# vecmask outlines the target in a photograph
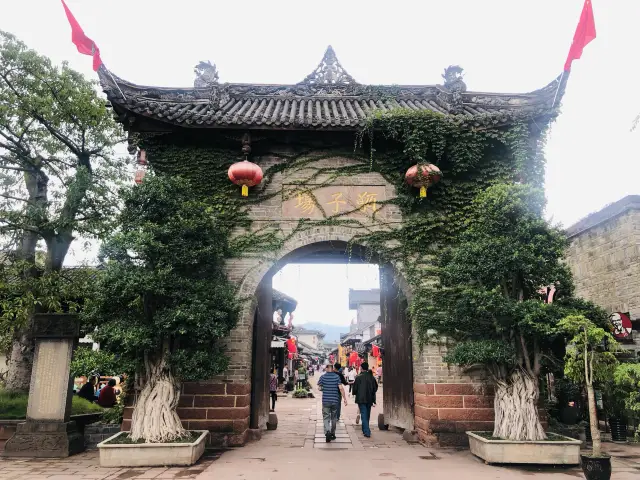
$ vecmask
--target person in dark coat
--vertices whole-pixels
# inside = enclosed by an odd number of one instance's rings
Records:
[[[90,377],[89,381],[83,385],[80,389],[77,394],[78,396],[87,400],[91,402],[95,402],[95,385],[97,381],[96,377]]]
[[[369,427],[371,408],[376,402],[376,394],[378,385],[371,371],[367,362],[363,362],[361,366],[361,372],[356,378],[353,388],[353,394],[355,398],[355,403],[359,406],[362,426],[362,431],[365,437],[369,438],[371,435],[371,431]]]

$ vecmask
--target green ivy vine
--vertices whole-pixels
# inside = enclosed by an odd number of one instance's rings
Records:
[[[157,136],[140,141],[139,146],[146,149],[153,169],[159,174],[179,175],[190,179],[215,210],[218,219],[226,225],[232,238],[227,256],[231,258],[253,255],[274,256],[292,236],[315,227],[330,225],[351,227],[355,232],[352,241],[375,253],[379,261],[401,264],[403,274],[413,291],[409,313],[421,338],[425,335],[420,312],[429,295],[428,279],[432,260],[442,246],[454,244],[469,218],[472,201],[480,192],[495,183],[526,182],[540,186],[543,182],[544,160],[541,152],[544,129],[537,126],[535,119],[525,116],[513,118],[502,115],[481,115],[473,117],[447,116],[433,112],[398,109],[374,114],[356,135],[354,152],[303,152],[292,155],[259,151],[251,160],[262,165],[264,176],[261,186],[252,189],[249,198],[240,197],[239,188],[228,181],[227,170],[231,164],[243,159],[236,140],[225,147],[226,137],[219,136],[207,143],[200,139],[172,135],[168,138]],[[374,217],[372,222],[363,222],[348,216],[348,211],[335,215],[327,214],[320,220],[302,219],[285,231],[278,222],[254,222],[249,215],[250,208],[264,205],[276,196],[286,199],[300,191],[312,194],[314,190],[335,183],[340,178],[376,172],[396,188],[396,197],[377,203],[397,205],[402,214],[402,222],[398,223]],[[405,183],[404,174],[415,163],[434,163],[443,172],[440,182],[429,188],[428,198],[419,198],[416,191]],[[296,188],[287,190],[270,188],[278,173],[306,172],[305,178],[292,183]],[[318,160],[339,156],[349,158],[354,164],[329,167],[316,166]],[[282,160],[269,166],[265,160],[274,156]],[[550,114],[543,124],[554,118]]]

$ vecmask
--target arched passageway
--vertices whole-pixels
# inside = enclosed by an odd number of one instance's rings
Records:
[[[407,317],[407,288],[396,268],[389,264],[380,262],[376,254],[361,245],[351,244],[343,240],[321,240],[305,244],[291,250],[274,263],[261,277],[255,291],[255,303],[253,333],[251,393],[251,409],[250,428],[262,428],[266,423],[269,411],[269,391],[268,380],[271,361],[270,348],[272,338],[273,298],[272,280],[274,275],[287,264],[294,263],[373,263],[379,265],[380,277],[380,306],[382,330],[382,343],[384,347],[384,423],[396,427],[412,430],[414,421],[413,402],[413,378],[411,324]]]

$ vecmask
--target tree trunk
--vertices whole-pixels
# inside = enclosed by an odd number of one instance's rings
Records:
[[[47,272],[54,272],[62,270],[63,264],[71,244],[73,240],[73,236],[71,232],[67,230],[62,230],[61,232],[45,240],[47,247],[47,254],[45,262],[45,268]]]
[[[30,334],[31,326],[30,322],[16,332],[16,336],[13,342],[9,361],[6,385],[6,389],[13,392],[20,392],[24,393],[29,391],[35,346],[34,340]],[[24,177],[29,197],[29,201],[25,223],[41,224],[48,200],[48,177],[40,168],[26,173]],[[18,253],[18,260],[24,263],[22,273],[23,277],[27,280],[36,276],[36,253],[37,243],[40,237],[34,230],[24,229],[22,233]]]
[[[592,441],[592,451],[594,456],[601,456],[601,441],[598,418],[597,414],[594,390],[592,384],[587,384],[588,409],[589,411],[590,426]]]
[[[33,341],[27,333],[29,329],[27,328],[13,341],[11,353],[9,360],[9,366],[7,374],[6,387],[8,391],[25,393],[29,391],[34,352],[34,348]]]
[[[166,365],[165,361],[162,359],[157,363],[146,362],[146,382],[136,403],[132,417],[132,422],[130,435],[133,442],[142,439],[147,443],[167,443],[185,436],[187,432],[182,426],[181,422],[176,412],[180,394],[180,387]]]
[[[538,407],[539,393],[538,379],[533,377],[521,370],[515,370],[507,380],[497,380],[494,403],[495,421],[493,436],[510,440],[527,441],[542,440],[547,438],[539,419]]]

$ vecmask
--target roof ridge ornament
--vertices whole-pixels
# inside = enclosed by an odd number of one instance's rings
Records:
[[[445,69],[442,77],[444,80],[444,87],[449,93],[448,97],[440,95],[441,98],[448,106],[450,113],[455,114],[462,114],[464,110],[463,104],[464,102],[462,94],[467,91],[467,86],[463,79],[463,68],[458,65],[451,65]]]
[[[314,71],[306,77],[300,84],[324,86],[335,85],[333,86],[344,85],[355,85],[359,84],[355,80],[341,65],[331,45],[329,45],[326,50],[324,55],[321,61]]]
[[[228,83],[222,84],[219,83],[219,74],[216,65],[208,61],[201,61],[193,68],[196,75],[194,82],[194,88],[209,88],[209,104],[213,110],[217,110],[223,107],[230,100],[229,87]]]
[[[211,87],[211,85],[219,83],[219,76],[216,65],[211,63],[210,61],[201,61],[194,67],[194,72],[196,75],[194,82],[194,88],[204,88]]]

